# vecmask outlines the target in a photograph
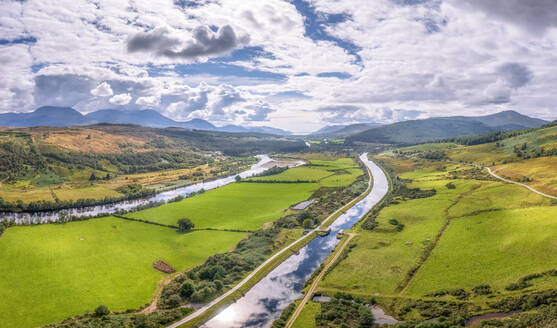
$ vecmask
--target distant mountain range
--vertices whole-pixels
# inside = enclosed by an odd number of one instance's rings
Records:
[[[382,125],[381,123],[356,123],[358,124],[342,125],[334,125],[326,126],[310,134],[314,135],[318,135],[341,136],[346,136],[367,130],[368,129]]]
[[[84,115],[72,108],[66,107],[45,106],[39,108],[32,112],[24,113],[8,113],[0,114],[0,126],[15,127],[52,126],[61,127],[78,126],[102,123],[117,124],[133,124],[142,126],[159,128],[172,127],[180,127],[195,130],[200,130],[230,132],[251,132],[281,135],[290,135],[291,132],[280,129],[269,127],[244,127],[233,125],[227,125],[222,127],[218,127],[205,120],[199,119],[194,119],[183,122],[175,121],[153,110],[122,110],[108,109],[100,110]]]
[[[514,111],[505,111],[494,114],[484,116],[470,117],[463,116],[447,117],[438,117],[419,120],[404,121],[372,128],[366,130],[347,137],[346,140],[348,143],[356,141],[376,143],[393,144],[411,144],[454,137],[491,133],[497,131],[505,131],[540,127],[548,122],[543,120],[526,116]]]

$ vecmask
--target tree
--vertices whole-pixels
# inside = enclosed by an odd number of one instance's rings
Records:
[[[95,172],[93,172],[90,177],[89,180],[89,181],[93,181],[97,180],[97,178],[94,173]]]
[[[185,298],[189,298],[194,292],[195,290],[193,284],[189,282],[185,282],[185,283],[181,285],[179,292],[181,296]]]
[[[177,223],[178,223],[178,227],[179,231],[184,232],[189,232],[193,227],[194,229],[194,225],[190,219],[186,218],[181,218],[183,219],[179,219]]]
[[[110,312],[107,306],[103,305],[99,305],[95,310],[95,315],[101,317],[99,316],[104,316],[109,314]]]
[[[241,179],[240,175],[236,175],[235,177],[235,181],[238,182],[240,182],[242,178]]]

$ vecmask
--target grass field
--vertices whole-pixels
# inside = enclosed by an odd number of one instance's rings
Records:
[[[316,325],[315,321],[315,317],[321,310],[321,303],[317,302],[309,301],[304,307],[302,311],[292,326],[292,328],[312,328]]]
[[[505,286],[516,281],[526,274],[546,271],[555,268],[557,257],[557,207],[538,207],[490,212],[485,214],[455,219],[450,224],[430,257],[404,292],[410,295],[421,296],[427,293],[445,289],[470,288],[487,282],[497,290],[504,290]]]
[[[186,217],[191,219],[196,228],[232,229],[253,230],[259,229],[267,222],[277,219],[283,215],[283,210],[290,206],[308,198],[319,186],[314,183],[300,183],[292,184],[270,183],[233,183],[178,202],[129,214],[126,216],[167,224],[175,225],[178,219]]]
[[[366,297],[377,295],[384,297],[422,297],[427,293],[446,289],[469,288],[486,283],[502,295],[508,294],[504,287],[526,275],[555,268],[557,261],[557,207],[550,199],[538,195],[519,186],[496,181],[469,178],[451,179],[452,172],[465,171],[472,166],[442,162],[429,162],[418,159],[405,159],[379,156],[402,179],[410,180],[408,188],[435,189],[437,194],[427,198],[400,200],[380,210],[376,220],[378,226],[372,231],[362,229],[360,225],[352,229],[358,234],[352,242],[355,246],[346,258],[339,263],[320,284],[320,289],[329,292],[343,291]],[[534,171],[549,160],[533,159],[521,165]],[[402,289],[410,271],[421,263],[425,256],[425,260],[406,288]],[[545,279],[540,288],[557,287],[557,279]],[[403,231],[396,231],[395,226],[388,223],[392,218],[405,225]],[[456,188],[450,189],[445,186],[451,182]]]
[[[317,159],[309,159],[310,165],[293,168],[276,175],[253,178],[250,180],[263,181],[310,181],[319,183],[322,187],[344,187],[353,183],[363,172],[355,162],[351,158],[329,159],[323,159],[320,155]]]
[[[520,181],[542,192],[552,195],[557,195],[557,159],[554,157],[541,157],[533,159],[505,164],[496,166],[492,168],[497,174],[507,177],[513,180]],[[524,176],[532,180],[533,181],[523,181]]]
[[[21,226],[9,228],[0,239],[0,271],[2,275],[0,282],[0,316],[3,327],[33,327],[92,310],[100,304],[105,304],[112,310],[122,310],[139,307],[150,301],[157,285],[163,274],[153,269],[152,263],[161,258],[180,271],[203,262],[208,256],[229,250],[240,240],[245,237],[245,233],[210,231],[204,231],[182,234],[168,228],[112,218],[104,218],[58,225]]]

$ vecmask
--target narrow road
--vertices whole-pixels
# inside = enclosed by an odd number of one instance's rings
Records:
[[[526,188],[533,192],[534,192],[542,196],[557,200],[557,197],[546,194],[539,191],[529,186],[522,183],[517,182],[507,179],[503,178],[491,171],[491,170],[488,166],[487,168],[487,172],[488,170],[489,174],[496,178],[506,182],[515,184]]]
[[[367,195],[371,190],[373,186],[372,183],[372,173],[369,167],[366,166],[369,176],[368,187],[366,191],[346,205],[338,209],[324,220],[319,226],[307,234],[301,237],[276,253],[260,265],[240,282],[228,291],[206,305],[182,319],[166,327],[167,328],[176,328],[195,318],[201,316],[215,305],[238,290],[275,259],[285,252],[290,251],[290,248],[306,238],[308,238],[319,230],[325,228],[329,221],[336,216],[339,212],[344,211],[356,204],[353,202],[364,195]],[[363,155],[367,156],[367,152]]]
[[[312,298],[315,291],[319,283],[325,274],[338,259],[341,255],[348,244],[355,235],[354,233],[349,233],[347,238],[344,242],[338,249],[331,260],[322,270],[319,274],[314,280],[304,297],[286,324],[284,328],[291,328],[291,327],[303,309],[305,305]]]

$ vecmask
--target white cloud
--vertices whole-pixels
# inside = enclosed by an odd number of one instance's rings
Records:
[[[112,96],[113,95],[113,91],[111,88],[110,84],[107,83],[107,82],[103,82],[100,84],[95,88],[91,90],[91,94],[95,96],[102,97]]]
[[[132,98],[130,94],[128,93],[124,94],[120,94],[116,95],[111,98],[110,98],[109,102],[116,105],[120,105],[121,106],[126,105],[130,102]]]
[[[557,29],[552,10],[539,11],[554,5],[554,1],[538,0],[527,2],[517,0],[484,2],[473,0],[413,1],[419,5],[405,5],[406,1],[380,0],[314,0],[310,2],[322,21],[311,25],[289,0],[204,1],[182,9],[171,1],[106,2],[92,3],[71,0],[49,1],[29,0],[24,2],[0,2],[0,39],[6,40],[0,47],[0,111],[27,111],[42,105],[66,105],[87,112],[116,104],[126,108],[154,108],[177,119],[199,117],[225,123],[248,123],[254,120],[268,120],[269,124],[299,131],[309,130],[328,121],[388,120],[390,110],[394,120],[407,118],[405,111],[419,110],[424,115],[484,114],[504,109],[513,109],[550,119],[555,118],[555,90],[557,83]],[[332,40],[313,40],[310,36],[326,33],[355,46],[350,52]],[[351,106],[358,109],[352,112],[323,112],[321,108]],[[259,71],[283,75],[283,80],[264,79],[253,73]],[[327,14],[343,14],[347,18],[338,24],[327,23]],[[346,74],[347,79],[319,78],[319,74],[332,72]],[[285,91],[303,93],[307,97],[273,97]],[[235,49],[241,54],[215,64],[210,63],[218,57],[231,55]],[[128,52],[130,40],[142,41],[136,52]],[[322,26],[323,31],[306,31],[307,26]],[[186,65],[192,62],[205,62],[204,66],[192,67]],[[355,50],[362,61],[356,62]]]

